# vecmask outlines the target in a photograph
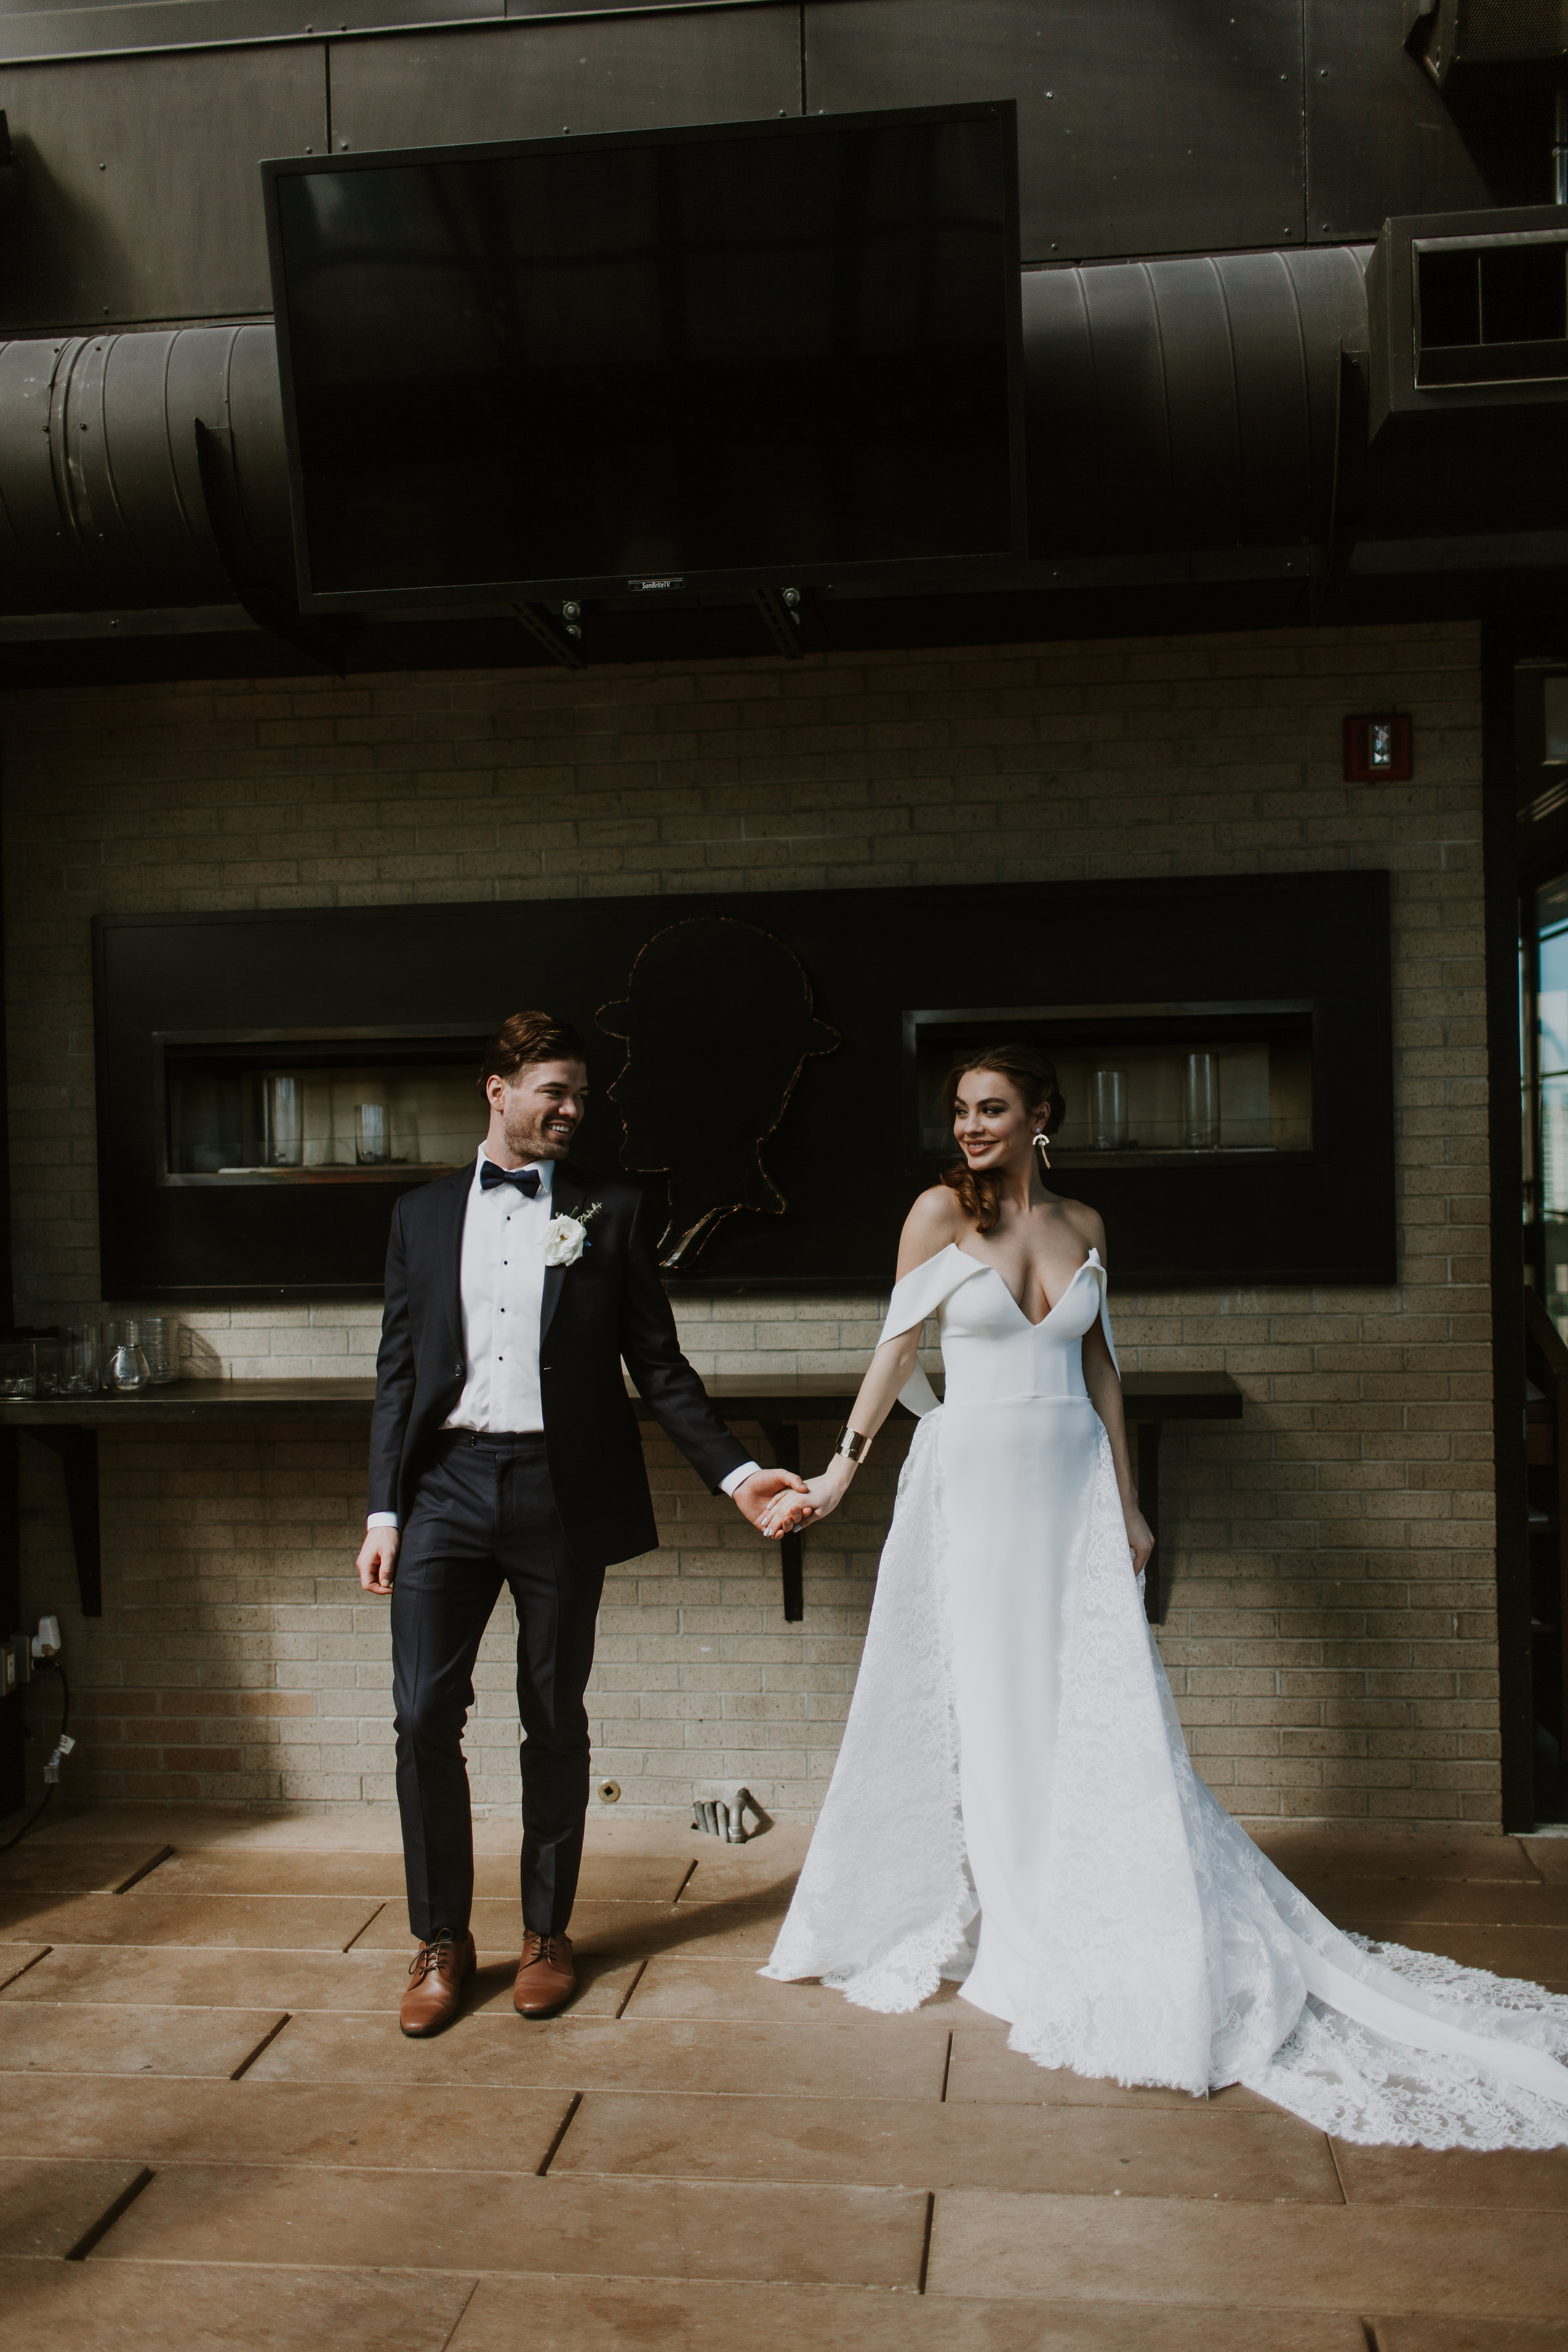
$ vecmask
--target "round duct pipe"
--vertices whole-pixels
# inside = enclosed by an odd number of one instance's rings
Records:
[[[1342,349],[1365,352],[1368,337],[1364,274],[1372,248],[1330,247],[1026,271],[1023,282],[1031,552],[1036,556],[1108,557],[1205,550],[1300,547],[1330,539]]]
[[[1023,278],[1031,551],[1037,557],[1112,558],[1202,550],[1298,548],[1330,538],[1342,347],[1365,349],[1364,251],[1338,247],[1030,271]],[[274,334],[269,323],[55,338],[0,344],[0,609],[14,614],[197,606],[264,597],[292,606],[294,570]]]
[[[14,614],[189,606],[234,602],[238,580],[261,584],[292,603],[294,570],[275,341],[270,323],[15,341],[0,346],[0,609]],[[217,461],[204,492],[197,424],[208,431]],[[212,526],[215,499],[222,552]]]

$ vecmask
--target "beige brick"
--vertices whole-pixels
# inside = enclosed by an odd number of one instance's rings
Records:
[[[1480,1824],[1497,1820],[1478,633],[1467,624],[1398,626],[605,669],[569,677],[528,671],[11,693],[3,709],[14,1244],[21,1320],[45,1323],[98,1313],[89,919],[96,911],[209,911],[927,882],[1388,866],[1393,877],[1400,1282],[1385,1288],[1119,1294],[1118,1339],[1139,1369],[1229,1369],[1247,1396],[1241,1425],[1166,1430],[1162,1564],[1173,1596],[1161,1643],[1205,1779],[1247,1817]],[[64,1618],[86,1732],[71,1768],[80,1794],[383,1807],[391,1801],[387,1620],[351,1582],[363,1487],[363,1433],[290,1428],[120,1431],[102,1442],[106,1614],[79,1619],[58,1465],[24,1447],[24,1610]],[[592,1698],[599,1759],[632,1808],[679,1808],[695,1777],[746,1776],[772,1811],[810,1813],[830,1774],[906,1433],[890,1433],[835,1526],[807,1541],[805,1624],[783,1622],[776,1559],[656,1435],[647,1454],[666,1548],[608,1579]],[[821,1372],[865,1361],[886,1297],[683,1301],[683,1339],[701,1369]],[[186,1312],[190,1364],[240,1379],[363,1370],[374,1353],[376,1310],[334,1304]],[[478,1803],[516,1809],[511,1636],[503,1608],[482,1645],[468,1743]],[[1366,793],[1339,778],[1338,718],[1375,692],[1413,709],[1422,764],[1411,785]]]

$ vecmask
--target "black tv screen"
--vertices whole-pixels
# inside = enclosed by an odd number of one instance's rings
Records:
[[[625,591],[658,582],[691,586],[831,580],[855,570],[1023,553],[1022,417],[1014,108],[996,104],[268,163],[264,172],[302,604],[321,608]]]

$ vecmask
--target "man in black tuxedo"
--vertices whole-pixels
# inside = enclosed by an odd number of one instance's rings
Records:
[[[503,1583],[510,1586],[518,1615],[518,1698],[521,1721],[523,1948],[513,1999],[524,2017],[552,2014],[574,1989],[568,1927],[580,1866],[589,1783],[589,1737],[584,1698],[605,1566],[657,1548],[658,1537],[638,1429],[622,1377],[622,1359],[658,1423],[712,1490],[729,1493],[754,1525],[780,1489],[802,1486],[789,1472],[761,1470],[726,1427],[681,1351],[655,1257],[655,1220],[641,1191],[625,1181],[582,1181],[563,1164],[584,1108],[587,1069],[579,1034],[540,1013],[508,1019],[488,1052],[482,1075],[490,1127],[474,1164],[403,1197],[393,1214],[370,1453],[370,1516],[357,1566],[364,1591],[391,1597],[398,1792],[415,1958],[400,2015],[405,2032],[427,2035],[451,2021],[473,1965],[471,1811],[461,1741],[477,1650]]]

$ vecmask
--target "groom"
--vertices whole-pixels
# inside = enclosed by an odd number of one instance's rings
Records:
[[[727,1493],[754,1525],[780,1489],[802,1486],[789,1472],[761,1470],[726,1427],[683,1355],[653,1255],[658,1220],[633,1183],[578,1179],[563,1164],[586,1105],[585,1048],[576,1030],[537,1011],[509,1018],[489,1047],[480,1076],[490,1122],[474,1165],[403,1196],[393,1213],[370,1452],[370,1517],[356,1566],[365,1592],[391,1597],[397,1785],[415,1955],[400,2016],[405,2033],[426,2036],[451,2021],[474,1966],[472,1818],[461,1740],[478,1646],[503,1584],[510,1586],[518,1616],[517,1688],[521,1725],[523,1945],[513,2000],[523,2017],[549,2016],[570,1999],[575,1982],[568,1926],[578,1878],[589,1785],[589,1734],[584,1701],[605,1568],[658,1545],[637,1421],[622,1379],[623,1360],[659,1424],[712,1490]]]

